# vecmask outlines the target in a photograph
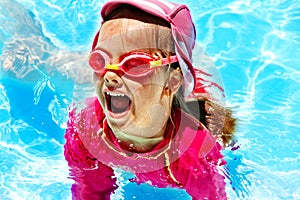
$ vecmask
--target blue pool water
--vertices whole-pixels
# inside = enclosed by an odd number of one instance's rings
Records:
[[[198,31],[197,36],[198,42],[218,67],[226,89],[227,103],[233,110],[238,120],[236,149],[225,149],[224,154],[228,164],[225,172],[227,176],[227,191],[229,199],[300,199],[300,49],[300,3],[296,0],[224,0],[214,1],[202,0],[194,1],[184,1],[190,8]],[[68,167],[63,155],[64,134],[69,105],[92,92],[85,59],[91,45],[92,38],[99,24],[99,11],[104,1],[78,0],[74,1],[38,0],[0,0],[0,154],[0,199],[71,199],[70,187],[72,182],[68,177]],[[123,181],[131,174],[118,173],[119,188],[112,198],[119,199],[189,199],[185,192],[172,189],[158,189],[143,185],[137,185]]]

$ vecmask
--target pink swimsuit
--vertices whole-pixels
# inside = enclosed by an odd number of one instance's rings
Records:
[[[195,199],[226,199],[225,186],[224,178],[219,172],[218,167],[225,164],[223,157],[220,152],[221,147],[204,127],[199,122],[189,115],[178,109],[172,110],[172,121],[168,122],[164,139],[149,152],[145,153],[132,152],[128,145],[123,144],[117,140],[107,124],[105,116],[97,98],[88,99],[87,107],[78,114],[73,110],[70,114],[67,131],[66,132],[65,157],[71,169],[71,176],[75,181],[72,187],[73,199],[109,199],[110,195],[117,187],[113,169],[110,167],[117,167],[134,173],[137,177],[131,180],[137,184],[146,182],[157,187],[170,187],[183,188]]]

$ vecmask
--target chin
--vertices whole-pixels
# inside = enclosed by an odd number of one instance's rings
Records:
[[[116,130],[123,131],[123,129],[127,129],[125,128],[131,125],[129,124],[132,124],[132,115],[131,111],[128,111],[121,114],[116,114],[111,112],[107,110],[105,112],[106,117],[110,127],[112,130]]]

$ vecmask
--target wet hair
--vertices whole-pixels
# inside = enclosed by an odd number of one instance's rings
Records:
[[[147,23],[159,25],[166,27],[171,28],[171,25],[165,20],[156,16],[150,14],[140,9],[128,4],[122,4],[116,8],[108,15],[103,19],[105,21],[122,18],[134,19]]]
[[[236,123],[236,119],[232,116],[232,111],[207,98],[201,98],[186,102],[183,95],[183,90],[181,86],[174,96],[172,102],[172,108],[179,108],[193,116],[199,120],[204,126],[208,128],[213,135],[214,135],[222,142],[223,146],[229,146],[234,143],[234,135]],[[150,14],[133,6],[126,4],[122,4],[111,12],[104,20],[104,22],[110,20],[122,18],[135,19],[143,22],[148,23],[159,25],[170,28],[170,24],[165,20],[156,16]],[[171,69],[176,69],[180,68],[179,62],[171,64]],[[168,56],[166,52],[162,51],[163,55]],[[198,108],[200,109],[193,109]]]
[[[233,116],[232,112],[230,109],[220,105],[217,103],[209,99],[204,97],[200,97],[197,99],[190,101],[185,101],[182,88],[180,88],[178,92],[174,95],[172,103],[172,108],[179,108],[183,110],[191,115],[200,121],[205,127],[209,129],[212,135],[216,136],[219,141],[225,146],[232,146],[235,141],[234,135],[236,124],[236,120]]]

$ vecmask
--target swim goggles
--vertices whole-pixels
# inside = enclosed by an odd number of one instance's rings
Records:
[[[167,58],[157,59],[154,58],[150,55],[144,52],[131,52],[121,56],[120,59],[120,63],[116,64],[112,64],[112,59],[110,55],[104,51],[99,49],[96,49],[91,52],[89,56],[89,64],[98,75],[103,76],[109,70],[117,71],[129,76],[134,77],[140,77],[149,75],[153,73],[156,67],[165,66],[169,64],[174,63],[178,61],[177,56],[171,56]]]

